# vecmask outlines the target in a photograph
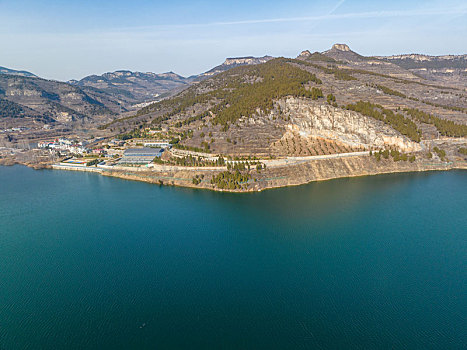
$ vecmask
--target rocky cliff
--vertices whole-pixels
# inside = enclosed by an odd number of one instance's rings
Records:
[[[335,44],[332,46],[332,50],[333,49],[346,52],[351,51],[348,45],[346,44]]]
[[[226,58],[222,65],[217,66],[210,70],[195,77],[196,80],[202,80],[230,69],[239,66],[249,65],[262,64],[274,58],[270,56],[256,57],[248,56],[246,57]]]
[[[288,117],[289,123],[287,127],[290,132],[298,133],[303,137],[320,137],[341,142],[353,147],[363,147],[367,148],[384,147],[394,147],[406,152],[418,151],[421,149],[418,143],[413,142],[390,127],[379,121],[352,111],[345,110],[324,104],[320,104],[304,99],[291,97],[276,102],[282,114]]]
[[[264,63],[268,61],[273,58],[271,56],[267,56],[259,57],[247,56],[249,57],[228,58],[227,58],[223,64],[228,66],[231,65],[244,65],[257,64]]]

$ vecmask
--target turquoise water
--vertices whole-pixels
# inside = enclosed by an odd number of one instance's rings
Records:
[[[391,175],[337,180],[251,194],[229,194],[160,186],[103,177],[95,174],[47,170],[37,171],[24,167],[0,167],[0,349],[168,349],[172,348],[267,349],[466,349],[467,343],[467,171]]]

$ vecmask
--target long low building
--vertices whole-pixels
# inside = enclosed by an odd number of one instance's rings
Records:
[[[121,164],[148,164],[152,162],[156,157],[161,157],[163,150],[162,148],[152,148],[146,147],[144,148],[138,148],[126,149],[123,156],[118,163]]]
[[[144,146],[147,147],[151,147],[162,148],[167,149],[165,148],[170,148],[170,142],[165,140],[161,140],[163,141],[149,141],[144,143]]]

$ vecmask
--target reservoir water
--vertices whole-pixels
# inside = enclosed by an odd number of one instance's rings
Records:
[[[153,185],[100,176],[96,174],[47,170],[37,171],[21,166],[0,167],[0,349],[243,349],[466,349],[467,342],[467,172],[459,171],[388,175],[336,180],[250,194],[231,194]]]

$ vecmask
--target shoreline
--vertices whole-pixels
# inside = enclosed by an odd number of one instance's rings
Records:
[[[400,161],[396,162],[390,159],[378,161],[372,156],[354,156],[352,157],[325,159],[315,159],[305,162],[279,167],[268,168],[259,172],[255,170],[250,173],[256,177],[245,184],[248,188],[240,189],[220,189],[211,184],[209,180],[211,176],[226,170],[220,167],[218,171],[210,169],[191,169],[187,167],[180,167],[176,170],[155,170],[151,168],[138,168],[124,167],[116,169],[93,167],[77,167],[43,163],[39,164],[24,163],[10,159],[7,162],[0,160],[0,165],[9,166],[19,164],[36,169],[45,169],[92,172],[100,175],[167,186],[173,186],[202,189],[220,192],[245,193],[260,192],[265,190],[303,185],[313,182],[324,181],[342,178],[347,178],[395,173],[403,173],[433,171],[467,170],[467,161],[456,161],[444,162],[422,159],[413,163]],[[195,175],[207,176],[198,184],[193,184],[192,180]]]

